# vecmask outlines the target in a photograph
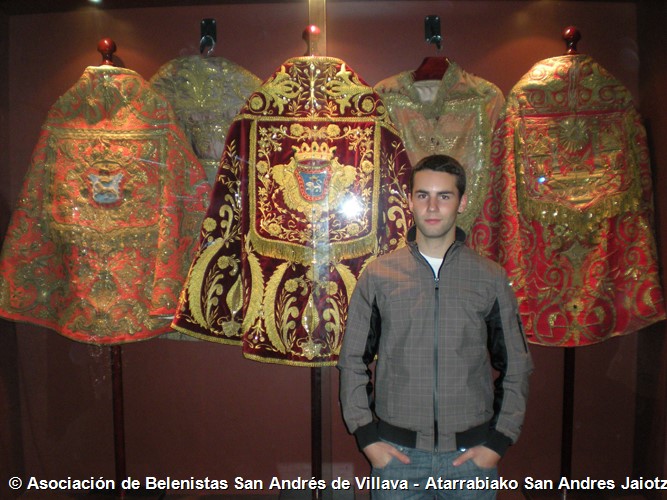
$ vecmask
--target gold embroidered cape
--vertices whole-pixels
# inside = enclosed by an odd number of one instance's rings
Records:
[[[111,344],[146,339],[168,331],[193,253],[210,190],[203,170],[176,121],[167,101],[159,95],[134,71],[108,66],[87,68],[80,79],[51,108],[44,124],[16,207],[13,213],[0,257],[0,315],[6,318],[46,326],[74,340],[96,344]]]
[[[538,63],[513,87],[494,137],[491,194],[471,235],[471,243],[476,249],[501,262],[508,272],[518,297],[522,319],[530,342],[552,346],[582,346],[601,342],[611,337],[630,333],[665,318],[663,293],[659,279],[656,246],[652,226],[652,198],[651,177],[645,130],[627,89],[588,55],[553,57]]]
[[[202,226],[202,237],[172,326],[177,330],[202,339],[241,345],[245,357],[259,361],[302,366],[335,365],[341,345],[349,300],[360,272],[371,259],[403,244],[408,224],[406,191],[410,170],[409,159],[378,94],[341,60],[327,57],[303,57],[287,60],[249,99],[230,127],[210,206]]]
[[[393,122],[398,129],[413,165],[426,156],[437,154],[447,154],[457,159],[466,168],[468,204],[467,209],[457,219],[457,224],[468,233],[475,218],[480,212],[488,189],[491,139],[494,125],[504,104],[504,96],[498,87],[486,80],[465,71],[453,61],[449,61],[449,66],[441,80],[415,81],[413,71],[406,71],[385,79],[374,87],[384,101]]]
[[[239,112],[248,97],[262,83],[259,78],[240,66],[221,57],[203,57],[195,55],[176,58],[162,66],[150,80],[151,85],[169,101],[183,130],[190,141],[194,151],[206,171],[210,184],[213,186],[222,154],[227,133],[233,119]]]

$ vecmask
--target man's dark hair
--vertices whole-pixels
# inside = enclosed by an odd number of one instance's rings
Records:
[[[466,187],[466,175],[465,170],[457,160],[447,155],[432,155],[423,158],[413,167],[410,180],[410,191],[411,193],[414,185],[414,178],[416,173],[423,170],[430,170],[438,172],[446,172],[456,177],[456,186],[459,192],[460,198],[464,195]]]

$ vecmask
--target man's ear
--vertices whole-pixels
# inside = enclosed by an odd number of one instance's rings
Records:
[[[411,192],[407,194],[408,203],[408,207],[411,212],[413,209],[413,204]]]
[[[467,194],[464,194],[461,198],[457,212],[460,214],[464,212],[467,206],[468,201]]]

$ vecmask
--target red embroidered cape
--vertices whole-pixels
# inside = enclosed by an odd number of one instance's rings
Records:
[[[50,328],[74,340],[97,344],[110,344],[146,339],[168,331],[182,284],[186,276],[210,189],[204,173],[166,101],[149,87],[146,81],[133,71],[109,66],[87,68],[81,78],[51,108],[44,124],[15,210],[12,216],[0,258],[0,315],[9,319],[33,323]]]
[[[649,159],[644,128],[627,89],[588,55],[553,57],[538,63],[513,87],[495,133],[492,146],[492,191],[471,234],[470,244],[480,252],[499,261],[507,270],[518,297],[521,315],[529,341],[543,345],[572,347],[598,343],[611,337],[630,333],[665,318],[664,299],[659,279],[656,246],[652,226],[652,192]]]
[[[340,59],[321,57],[303,57],[288,60],[253,94],[230,127],[209,210],[202,226],[202,237],[172,327],[195,337],[223,343],[241,344],[244,356],[259,361],[302,366],[335,365],[340,350],[349,300],[360,272],[371,259],[403,244],[409,221],[406,192],[410,166],[403,144],[392,126],[380,97]]]

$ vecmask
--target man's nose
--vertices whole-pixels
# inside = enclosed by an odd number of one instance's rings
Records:
[[[427,209],[430,211],[435,211],[437,210],[438,202],[437,198],[431,197],[430,199],[429,197]]]

